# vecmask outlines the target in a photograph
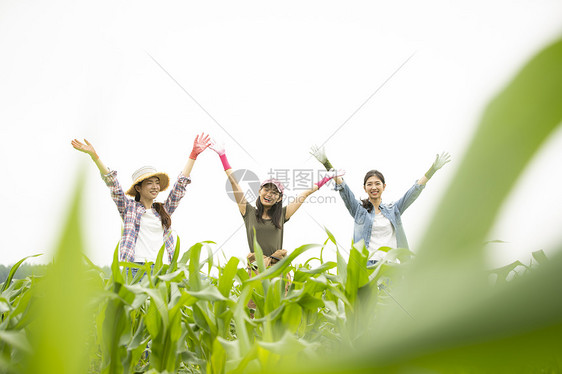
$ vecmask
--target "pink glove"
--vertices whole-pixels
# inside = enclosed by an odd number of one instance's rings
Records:
[[[191,159],[196,160],[197,156],[201,153],[208,147],[210,146],[210,142],[211,140],[209,136],[210,135],[204,135],[204,133],[200,134],[202,135],[197,135],[194,141],[193,148],[191,153],[189,157]]]
[[[332,169],[331,171],[327,173],[327,174],[323,179],[318,182],[314,183],[318,186],[319,189],[325,184],[333,178],[334,178],[337,176],[341,176],[345,175],[345,171],[340,169],[341,170],[336,171]]]
[[[216,152],[219,156],[225,171],[229,169],[231,169],[231,167],[226,156],[225,151],[224,144],[217,144],[213,139],[211,142],[210,148]]]

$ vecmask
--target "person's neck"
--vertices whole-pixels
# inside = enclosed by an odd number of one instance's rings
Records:
[[[377,210],[378,210],[382,200],[379,196],[379,198],[374,198],[376,199],[369,198],[369,200]]]
[[[262,216],[262,218],[270,218],[269,213],[270,208],[264,206],[264,210]]]
[[[146,209],[151,209],[154,201],[153,199],[145,199],[141,198],[140,201]]]

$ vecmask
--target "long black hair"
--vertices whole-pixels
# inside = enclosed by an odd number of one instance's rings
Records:
[[[282,203],[282,199],[283,195],[279,190],[279,201],[269,208],[268,214],[276,228],[281,229],[281,224],[282,208],[283,210]],[[261,202],[259,195],[256,204],[256,217],[259,223],[264,223],[264,219],[262,217],[265,208]],[[274,187],[278,190],[274,184],[266,184],[260,188],[260,189],[266,186]]]
[[[162,225],[165,230],[167,230],[171,227],[171,223],[172,223],[170,214],[167,212],[163,204],[158,202],[154,202],[153,205],[154,208],[159,215],[161,219]],[[136,192],[135,197],[135,201],[139,202],[140,200],[140,193],[135,189]],[[135,187],[137,186],[141,187],[142,181],[135,185]]]
[[[385,179],[383,175],[380,171],[376,170],[371,170],[366,173],[366,174],[364,178],[364,186],[366,185],[367,181],[370,177],[375,176],[383,183],[384,186],[385,182]],[[374,207],[370,200],[367,198],[368,199],[363,199],[361,200],[363,208],[364,208],[370,213]]]

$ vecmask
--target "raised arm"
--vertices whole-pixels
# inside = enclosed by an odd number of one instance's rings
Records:
[[[308,196],[315,192],[319,189],[318,184],[315,183],[313,187],[310,189],[306,190],[299,194],[295,200],[288,204],[286,210],[285,219],[289,219],[302,205]]]
[[[76,139],[71,140],[71,145],[77,150],[84,153],[88,154],[96,165],[103,176],[107,175],[110,171],[103,163],[100,159],[94,148],[92,144],[85,139],[84,140],[85,144],[81,142]]]
[[[417,182],[417,184],[421,185],[425,185],[431,178],[435,173],[435,172],[441,168],[447,163],[451,161],[451,155],[446,152],[442,152],[441,154],[437,154],[435,160],[430,168]]]
[[[328,171],[334,170],[334,169],[331,163],[328,159],[326,155],[324,147],[318,147],[314,145],[313,145],[310,150],[310,154],[314,156],[326,169]],[[336,176],[335,180],[338,185],[342,184],[343,180],[340,176]]]
[[[303,191],[296,199],[287,206],[285,219],[289,219],[302,205],[308,196],[320,189],[321,187],[336,176],[341,180],[342,179],[338,176],[342,176],[346,173],[342,170],[337,171],[331,170],[333,171],[328,172],[326,176],[320,181],[315,183],[311,189]]]
[[[229,181],[230,181],[236,203],[237,203],[239,210],[242,215],[245,215],[246,211],[246,206],[247,202],[244,196],[244,193],[233,174],[233,170],[229,163],[225,153],[225,149],[224,144],[218,144],[214,141],[211,141],[210,148],[218,154],[222,163],[224,169]]]
[[[340,176],[335,177],[336,186],[336,190],[338,190],[343,201],[351,216],[354,217],[361,206],[361,204],[355,197],[351,190]],[[330,170],[333,170],[332,164],[331,164],[326,155],[325,151],[323,147],[312,146],[310,152],[319,162],[323,164],[326,169],[330,168]]]
[[[127,199],[123,190],[117,179],[116,172],[108,169],[102,162],[96,152],[92,144],[85,139],[84,138],[85,145],[76,139],[71,141],[72,146],[79,151],[88,154],[92,159],[98,168],[102,176],[102,178],[110,190],[111,196],[123,220],[128,203],[129,205],[132,200]]]
[[[164,204],[165,208],[170,215],[174,213],[185,194],[187,185],[191,183],[190,174],[198,155],[204,151],[210,144],[210,137],[202,133],[201,135],[197,135],[194,141],[193,148],[184,168],[181,173],[178,179],[174,184],[168,195],[168,196]]]

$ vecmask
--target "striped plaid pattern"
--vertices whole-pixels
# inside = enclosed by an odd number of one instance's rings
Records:
[[[123,225],[122,235],[119,244],[119,257],[120,261],[134,262],[135,247],[140,227],[141,216],[147,211],[142,203],[136,201],[126,196],[122,188],[117,179],[117,172],[110,169],[110,173],[101,177],[110,189],[111,196],[116,205],[124,224]],[[164,204],[166,210],[171,216],[176,209],[181,199],[185,194],[187,185],[191,183],[191,179],[180,174],[178,179],[172,188]],[[172,259],[175,247],[171,228],[164,231],[164,235],[165,247],[170,261]],[[159,218],[159,214],[153,209],[155,215]]]

